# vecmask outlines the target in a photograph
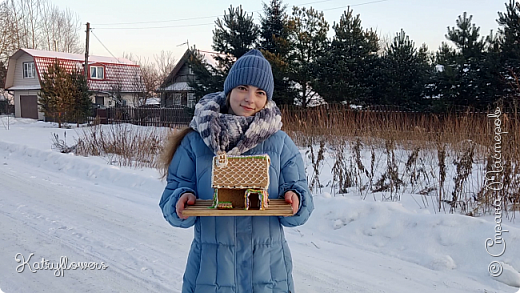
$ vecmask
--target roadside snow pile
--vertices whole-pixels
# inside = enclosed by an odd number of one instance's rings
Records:
[[[109,163],[105,158],[76,156],[72,153],[62,154],[58,151],[51,149],[53,134],[59,134],[62,138],[66,136],[69,144],[73,144],[78,135],[75,129],[60,129],[52,127],[52,123],[47,123],[30,119],[11,119],[11,130],[0,132],[0,151],[5,154],[7,161],[3,164],[9,164],[9,160],[19,160],[28,161],[37,168],[42,168],[49,171],[63,172],[71,176],[92,181],[98,184],[110,184],[114,186],[138,188],[144,190],[159,190],[163,188],[164,183],[159,180],[159,174],[157,170],[146,168],[124,168],[108,164]]]
[[[315,197],[316,205],[320,206],[313,215],[313,221],[304,227],[320,238],[332,243],[355,247],[361,249],[384,254],[437,271],[447,271],[456,270],[470,277],[483,278],[491,278],[488,272],[488,266],[491,262],[499,260],[503,264],[504,275],[497,279],[508,285],[520,287],[520,247],[515,243],[520,243],[520,228],[518,224],[509,223],[506,219],[501,227],[503,231],[502,238],[507,242],[506,250],[500,258],[496,258],[487,253],[485,245],[486,239],[495,237],[495,223],[485,219],[453,214],[433,214],[425,209],[413,208],[413,197],[418,195],[404,195],[401,202],[377,202],[370,200],[361,201],[354,196],[329,198],[323,197]],[[495,247],[489,247],[488,249],[493,255],[502,250],[497,243]],[[334,235],[329,240],[326,235]]]

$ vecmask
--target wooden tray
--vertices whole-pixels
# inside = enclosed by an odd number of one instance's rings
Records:
[[[196,205],[187,205],[183,212],[183,215],[188,216],[290,216],[293,214],[291,204],[286,203],[284,199],[270,199],[268,209],[264,210],[245,210],[240,208],[228,209],[216,209],[210,208],[214,200],[196,200]]]

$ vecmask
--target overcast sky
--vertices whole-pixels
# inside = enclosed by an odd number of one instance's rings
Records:
[[[178,46],[188,40],[190,45],[196,45],[198,49],[210,51],[215,20],[223,15],[230,5],[234,7],[241,5],[246,12],[252,13],[258,24],[263,2],[249,0],[228,2],[211,0],[202,1],[186,0],[182,1],[174,0],[93,0],[87,1],[49,0],[62,9],[68,8],[78,15],[82,24],[90,21],[93,34],[90,38],[90,54],[95,55],[122,57],[123,52],[152,59],[163,50],[172,51],[178,61],[186,49],[186,45]],[[333,36],[332,23],[338,22],[346,7],[350,5],[355,14],[359,14],[364,28],[373,27],[381,35],[391,39],[402,28],[418,46],[425,42],[431,51],[436,51],[447,33],[447,27],[455,26],[457,17],[465,12],[473,16],[473,23],[480,27],[481,36],[487,36],[491,29],[496,33],[497,27],[498,10],[504,12],[506,0],[365,0],[353,1],[331,0],[292,0],[282,2],[288,6],[286,11],[290,14],[293,6],[308,7],[323,11],[330,26],[329,36]]]

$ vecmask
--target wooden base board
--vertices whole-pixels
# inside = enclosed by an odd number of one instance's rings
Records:
[[[293,214],[291,205],[287,203],[282,199],[270,199],[268,209],[264,210],[258,210],[230,209],[218,209],[210,208],[214,200],[197,200],[195,205],[191,205],[187,206],[183,212],[183,215],[188,216],[290,216]]]

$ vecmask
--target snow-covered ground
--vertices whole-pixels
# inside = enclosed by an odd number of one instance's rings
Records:
[[[10,119],[10,130],[6,129],[6,117],[0,123],[0,293],[29,292],[179,292],[193,230],[172,228],[163,218],[158,202],[165,184],[154,169],[134,169],[108,165],[107,160],[97,157],[80,157],[51,150],[51,133],[66,134],[71,145],[77,135],[76,130],[57,129],[53,124],[24,119]],[[304,226],[285,230],[294,260],[294,276],[297,292],[520,292],[520,223],[504,219],[502,237],[507,245],[503,254],[495,257],[504,247],[498,244],[486,250],[486,239],[495,237],[496,222],[492,216],[475,218],[454,214],[436,213],[417,204],[421,199],[419,195],[403,194],[399,202],[377,202],[371,197],[361,201],[360,195],[332,196],[327,192],[315,194],[315,211]],[[490,270],[503,268],[500,277],[491,277]],[[57,269],[59,263],[66,264],[66,270]],[[84,270],[85,261],[91,267]]]

